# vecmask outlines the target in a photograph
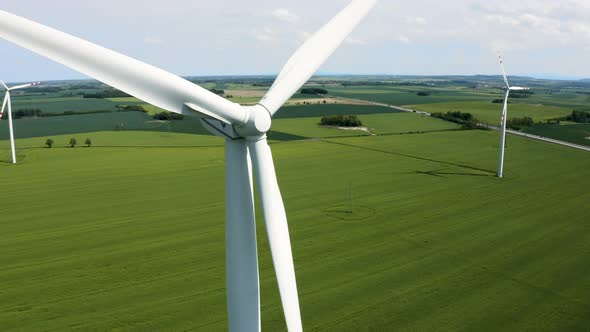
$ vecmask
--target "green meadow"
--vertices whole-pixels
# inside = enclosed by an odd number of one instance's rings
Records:
[[[590,124],[577,124],[569,123],[565,124],[548,124],[538,125],[528,129],[526,131],[533,134],[557,139],[583,145],[590,145]]]
[[[14,111],[21,109],[39,109],[44,113],[60,113],[72,111],[79,112],[106,111],[115,111],[117,108],[117,103],[104,99],[93,99],[78,97],[56,97],[54,98],[15,98],[12,106]]]
[[[590,219],[584,205],[590,198],[588,177],[582,175],[590,166],[590,156],[584,152],[510,136],[504,181],[494,177],[497,158],[497,133],[488,131],[436,131],[416,134],[332,138],[272,143],[279,180],[289,217],[304,326],[310,331],[443,330],[451,331],[496,330],[584,331],[590,323],[590,277],[585,273],[590,256]],[[3,189],[0,248],[0,284],[0,320],[4,331],[122,330],[129,331],[162,330],[224,331],[226,327],[224,264],[224,159],[222,140],[208,136],[152,132],[81,133],[78,138],[93,137],[97,145],[89,148],[36,148],[37,139],[18,140],[20,164],[0,163],[0,178]],[[263,330],[284,330],[284,322],[263,224],[259,216],[258,241],[260,259]],[[346,214],[349,183],[353,191],[353,214]],[[389,114],[391,124],[399,116],[420,116],[411,114]],[[8,160],[8,149],[1,148],[0,160]],[[306,135],[293,129],[292,135]]]
[[[448,103],[437,103],[418,105],[410,105],[409,108],[432,113],[435,112],[442,112],[457,111],[471,113],[480,121],[490,124],[496,124],[500,123],[503,105],[489,102],[452,102]],[[508,105],[508,118],[514,118],[531,117],[536,122],[544,122],[547,120],[570,115],[573,110],[567,108],[537,104],[512,103]]]
[[[469,89],[454,87],[438,88],[423,86],[411,86],[407,87],[391,86],[379,86],[375,87],[367,86],[349,86],[345,87],[330,87],[328,88],[331,95],[354,99],[367,100],[399,106],[407,105],[424,104],[455,101],[476,101],[493,100],[498,91]],[[428,92],[429,96],[418,96],[417,92]]]
[[[590,323],[590,218],[586,205],[590,198],[590,153],[508,135],[504,179],[496,178],[499,132],[461,129],[459,125],[434,118],[378,106],[317,104],[283,107],[274,121],[269,137],[289,221],[304,329],[317,331],[586,331]],[[15,124],[18,165],[11,165],[6,120],[0,123],[0,331],[227,331],[225,287],[224,170],[224,140],[208,134],[192,116],[179,121],[155,121],[151,115],[161,110],[134,98],[84,99],[71,94],[104,91],[99,83],[63,84],[61,92],[15,95],[15,103],[56,113],[68,110],[83,113],[109,108],[109,113],[18,119]],[[479,77],[460,85],[442,77],[389,86],[344,86],[327,78],[315,81],[334,95],[407,106],[430,112],[463,111],[491,124],[499,122],[502,105],[490,103],[499,93]],[[509,117],[531,116],[536,122],[563,116],[584,106],[587,94],[553,87],[562,83],[550,83],[528,99],[515,99],[509,106]],[[285,325],[263,221],[257,216],[263,331],[285,331]],[[564,123],[529,127],[528,132],[589,145],[589,125]],[[246,96],[268,89],[265,79],[255,79],[255,84],[229,80],[204,83],[204,87],[244,93],[233,101],[248,102],[258,98]],[[363,123],[363,130],[347,130],[318,126],[322,115],[356,114]],[[117,105],[143,105],[148,112],[118,112]],[[352,191],[352,213],[348,213],[349,187]],[[67,147],[71,137],[77,138],[78,147]],[[44,147],[48,137],[54,140],[53,148]],[[429,91],[429,96],[417,96],[418,91]],[[83,146],[87,137],[93,141],[90,147]],[[296,94],[301,99],[315,96]]]

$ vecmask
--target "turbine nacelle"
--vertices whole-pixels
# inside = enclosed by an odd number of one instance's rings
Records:
[[[231,123],[231,122],[216,115],[200,109],[194,105],[187,104],[186,107],[193,111],[192,114],[200,118],[203,125],[208,131],[216,136],[232,140],[250,138],[254,138],[258,139],[264,136],[270,130],[272,122],[270,112],[263,106],[259,104],[252,106],[240,106],[241,110],[244,114],[244,121]]]
[[[270,130],[272,122],[271,115],[269,111],[263,106],[259,104],[252,106],[242,106],[247,115],[246,123],[235,126],[234,127],[237,133],[241,136],[245,138],[254,137],[259,137],[264,135]]]

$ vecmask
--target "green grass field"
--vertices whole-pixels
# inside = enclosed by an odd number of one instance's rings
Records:
[[[504,180],[495,179],[498,133],[485,131],[450,131],[410,135],[373,136],[285,142],[272,145],[290,224],[304,326],[307,331],[499,331],[585,331],[590,324],[590,277],[586,272],[590,255],[590,219],[584,205],[588,202],[590,156],[585,152],[509,136]],[[103,148],[20,148],[18,166],[0,162],[1,203],[0,236],[0,320],[3,331],[122,330],[126,331],[181,330],[226,331],[224,264],[224,174],[223,147],[197,143],[202,138],[149,133],[102,133]],[[259,217],[258,245],[260,258],[263,330],[284,331],[284,323],[263,224]],[[349,182],[353,188],[355,213],[340,218],[340,212],[347,204]],[[165,140],[176,146],[186,140],[188,146],[140,148],[128,146]],[[0,147],[0,160],[8,160],[8,150]]]
[[[63,97],[61,98],[39,98],[25,99],[15,98],[12,107],[15,112],[21,109],[39,109],[44,113],[61,113],[69,111],[82,112],[88,112],[100,110],[108,110],[112,111],[117,110],[118,103],[104,99],[87,99],[80,97]]]
[[[277,115],[269,134],[290,224],[304,326],[308,331],[523,331],[586,331],[590,325],[590,277],[585,273],[590,257],[590,219],[584,205],[590,200],[589,153],[508,135],[504,180],[495,179],[499,133],[491,131],[463,131],[455,124],[411,113],[400,113],[384,107],[351,105],[284,106]],[[153,121],[151,115],[162,110],[134,98],[86,99],[55,94],[15,94],[15,108],[40,108],[45,112],[116,110],[117,105],[143,105],[149,113],[127,112],[15,120],[18,165],[10,165],[6,121],[0,121],[0,267],[0,326],[2,331],[130,331],[177,330],[226,331],[224,256],[224,140],[207,134],[196,118],[187,117],[182,121]],[[501,105],[491,103],[500,90],[470,87],[470,82],[450,86],[441,79],[445,86],[342,86],[327,79],[329,94],[411,107],[430,112],[463,111],[492,124],[499,122]],[[552,88],[551,94],[540,88],[531,98],[510,100],[509,117],[531,116],[537,121],[568,115],[572,109],[587,109],[588,94]],[[261,216],[258,223],[263,329],[274,332],[286,329]],[[534,125],[529,132],[587,145],[590,127],[579,125]],[[337,130],[318,126],[321,115],[357,114],[370,132]],[[265,86],[220,81],[203,87],[230,90],[267,90]],[[80,83],[78,91],[66,83],[64,93],[79,91],[101,92],[101,86]],[[349,183],[353,187],[354,212],[347,215]],[[253,103],[257,97],[236,97],[234,102]],[[78,148],[65,147],[72,136],[78,139]],[[56,141],[52,149],[43,146],[49,136]],[[92,138],[91,148],[82,147],[85,138]],[[417,97],[417,91],[430,91],[431,96]],[[315,96],[296,94],[293,98],[311,98]]]
[[[569,142],[585,145],[590,145],[590,124],[545,124],[541,125],[537,125],[526,129],[526,132]]]
[[[406,105],[425,104],[456,101],[490,101],[496,98],[494,92],[457,88],[438,88],[418,86],[404,87],[384,87],[350,86],[348,87],[329,87],[328,89],[330,94],[336,96],[355,99],[366,100],[400,106]],[[429,96],[418,96],[417,93],[421,91],[427,91],[432,94]]]
[[[501,116],[503,105],[489,102],[453,102],[449,103],[438,103],[415,105],[408,106],[409,108],[433,113],[438,112],[459,111],[473,114],[478,120],[490,124],[496,124],[500,123]],[[508,105],[508,118],[521,118],[527,116],[532,118],[536,122],[566,116],[572,114],[572,109],[552,106],[547,106],[539,104],[527,104],[515,103]]]
[[[208,135],[207,131],[202,127],[198,118],[186,115],[182,121],[155,121],[151,115],[140,112],[114,112],[108,113],[19,119],[14,121],[15,134],[16,138],[44,137],[103,131],[123,130],[128,131],[153,131],[173,133],[182,133],[202,135]],[[318,128],[319,117],[326,115],[343,114],[353,114],[365,116],[373,116],[377,114],[396,114],[399,113],[389,108],[377,106],[347,105],[332,105],[284,106],[277,115],[271,138],[279,140],[289,140],[294,139],[289,134],[280,132],[283,128],[287,128],[289,133],[307,137],[321,137],[347,135],[341,131],[336,131],[323,128]],[[295,134],[293,126],[281,125],[281,120],[297,118],[310,118],[304,126],[296,126]],[[7,140],[9,134],[7,121],[0,121],[0,140]],[[146,105],[145,108],[152,114],[162,111],[157,107]],[[386,121],[386,124],[375,123],[375,126],[386,126],[392,124],[396,121]],[[435,127],[449,127],[439,122]],[[119,102],[129,102],[126,98]],[[408,124],[408,121],[403,121],[402,124]],[[421,124],[416,125],[421,128]]]

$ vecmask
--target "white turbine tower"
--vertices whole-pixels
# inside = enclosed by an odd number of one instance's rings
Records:
[[[255,106],[245,107],[227,100],[177,76],[152,66],[70,35],[0,10],[0,37],[49,58],[152,104],[176,113],[196,115],[210,131],[226,139],[226,278],[229,325],[231,331],[260,331],[260,303],[252,173],[258,190],[288,331],[301,331],[302,327],[297,289],[286,214],[277,181],[271,151],[265,136],[271,126],[271,118],[280,108],[321,66],[376,4],[377,0],[354,0],[303,44],[289,60],[266,95]]]
[[[12,113],[11,98],[10,91],[31,87],[39,84],[39,82],[32,83],[16,86],[11,87],[7,87],[3,81],[0,81],[0,87],[5,88],[5,95],[1,110],[0,111],[0,119],[1,121],[6,105],[8,108],[9,132],[10,138],[10,142],[12,159],[12,163],[16,164],[15,144],[14,139],[14,135]]]
[[[503,176],[503,171],[505,151],[506,125],[507,119],[508,98],[509,98],[510,91],[516,91],[529,90],[525,87],[511,87],[508,81],[504,66],[504,62],[502,56],[498,54],[499,61],[502,71],[506,89],[504,98],[502,115],[501,124],[501,132],[500,149],[499,164],[497,173],[497,177],[502,178]]]

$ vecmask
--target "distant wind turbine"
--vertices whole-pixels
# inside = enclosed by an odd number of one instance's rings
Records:
[[[507,116],[508,100],[510,91],[516,91],[529,90],[525,87],[511,87],[508,81],[504,66],[504,62],[502,57],[499,53],[498,58],[502,71],[506,89],[505,94],[502,113],[501,126],[500,154],[499,159],[499,164],[497,173],[497,177],[502,178],[503,176],[504,159],[505,153],[505,144],[506,132]]]
[[[31,83],[12,87],[8,88],[3,81],[0,81],[0,87],[5,88],[5,95],[0,113],[0,120],[2,119],[5,108],[8,106],[9,133],[10,137],[10,142],[12,158],[12,163],[16,165],[16,160],[15,147],[13,125],[12,112],[10,91],[27,88],[33,86],[38,85],[40,82]]]
[[[0,10],[0,37],[33,51],[161,108],[177,113],[194,115],[200,118],[205,127],[213,133],[226,139],[226,279],[229,326],[231,331],[260,331],[260,299],[253,191],[253,173],[258,190],[287,326],[288,330],[294,332],[302,330],[297,288],[286,214],[278,185],[270,147],[267,142],[266,134],[271,127],[272,117],[281,107],[321,66],[376,4],[378,0],[353,0],[345,8],[305,42],[288,61],[266,95],[254,106],[247,107],[234,103],[184,79],[160,69],[70,35]]]

